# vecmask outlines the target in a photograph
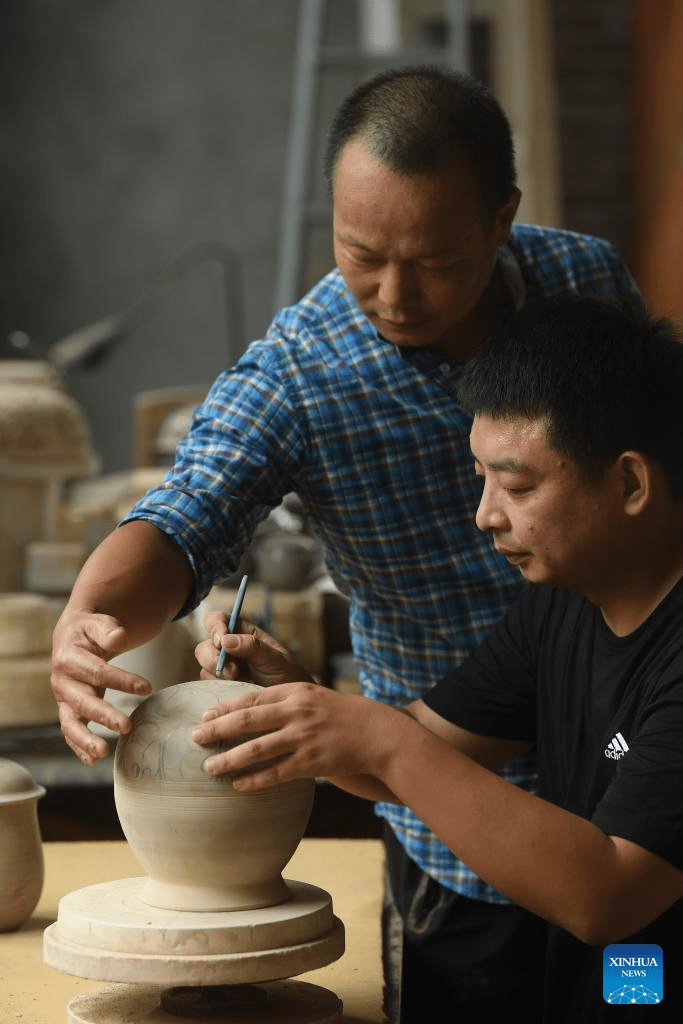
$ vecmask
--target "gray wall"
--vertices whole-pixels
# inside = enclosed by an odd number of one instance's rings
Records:
[[[206,241],[222,242],[238,252],[243,268],[245,319],[244,338],[227,339],[220,264],[206,261],[188,272],[98,369],[70,373],[67,383],[86,411],[107,470],[125,467],[130,459],[130,398],[137,390],[185,383],[207,383],[267,327],[272,311],[283,165],[290,110],[291,78],[298,9],[297,0],[13,0],[2,0],[0,39],[0,231],[0,357],[12,354],[5,339],[11,330],[25,330],[38,345],[49,345],[82,325],[130,308],[153,280],[187,248]]]
[[[244,312],[243,337],[227,338],[221,272],[217,263],[204,262],[182,277],[135,330],[98,368],[70,373],[67,383],[86,411],[107,471],[128,466],[131,452],[131,396],[140,390],[186,383],[207,384],[268,326],[272,313],[283,179],[299,6],[298,0],[0,0],[0,357],[13,354],[5,339],[11,330],[25,330],[39,346],[47,346],[85,324],[128,309],[180,254],[199,243],[214,241],[232,247],[242,261]],[[565,226],[608,237],[629,256],[630,200],[628,155],[630,0],[550,0],[554,33]],[[322,227],[308,239],[302,287],[310,285],[330,265],[329,231]],[[328,39],[339,44],[355,38],[355,0],[329,0]],[[354,82],[347,72],[335,72],[322,83],[319,96],[323,124]]]

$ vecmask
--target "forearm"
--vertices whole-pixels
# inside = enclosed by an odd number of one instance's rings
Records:
[[[184,604],[192,583],[190,567],[180,550],[171,539],[147,522],[137,520],[126,524],[109,535],[90,556],[80,573],[62,617],[64,621],[84,611],[107,614],[114,618],[125,628],[129,647],[138,646],[157,634],[167,620],[173,617]]]
[[[405,735],[393,737],[393,753],[377,773],[385,785],[435,831],[446,845],[479,876],[515,902],[587,942],[606,943],[625,938],[666,909],[668,896],[656,891],[628,891],[642,880],[623,866],[623,847],[588,821],[512,785],[426,731],[408,726]]]
[[[433,733],[449,744],[462,751],[478,763],[490,768],[498,768],[513,758],[528,751],[528,744],[524,741],[514,741],[478,736],[443,720],[421,701],[415,701],[410,704],[395,710],[417,722],[425,729]],[[393,803],[404,803],[380,779],[369,774],[360,774],[351,776],[336,776],[330,779],[337,786],[353,794],[369,800]],[[392,732],[389,726],[384,732]]]
[[[421,818],[464,863],[483,879],[512,900],[586,942],[605,944],[622,940],[655,919],[683,895],[683,873],[662,858],[629,840],[607,835],[586,820],[512,785],[490,770],[525,748],[526,742],[492,738],[467,731],[441,718],[418,701],[401,712],[363,697],[342,694],[299,681],[245,694],[209,709],[202,724],[192,731],[195,742],[204,744],[227,739],[239,742],[205,760],[204,767],[209,774],[233,773],[235,787],[244,792],[261,790],[291,779],[325,777],[359,796],[406,804]]]
[[[382,783],[377,779],[369,775],[359,775],[342,776],[338,775],[329,777],[329,781],[339,788],[351,794],[373,802],[401,803],[396,796]]]

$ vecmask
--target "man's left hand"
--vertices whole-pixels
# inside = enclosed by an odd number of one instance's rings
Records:
[[[339,693],[310,683],[294,683],[276,686],[261,692],[253,691],[217,705],[205,712],[203,724],[193,730],[193,740],[201,745],[224,740],[243,740],[244,736],[258,734],[227,751],[211,756],[205,763],[205,770],[211,774],[238,774],[233,784],[241,791],[257,791],[291,779],[339,776],[374,775],[381,764],[384,748],[388,754],[405,718],[399,711],[364,697]]]

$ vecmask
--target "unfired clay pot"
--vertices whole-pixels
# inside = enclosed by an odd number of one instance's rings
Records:
[[[289,890],[280,875],[303,835],[311,811],[314,788],[313,780],[296,780],[256,794],[238,793],[227,776],[209,776],[202,768],[203,762],[212,754],[233,744],[198,745],[191,739],[191,728],[201,723],[203,711],[220,701],[260,687],[255,684],[215,679],[181,683],[158,691],[138,706],[132,714],[133,730],[118,740],[114,770],[114,794],[121,825],[133,851],[150,878],[140,898],[152,907],[189,911],[235,911],[275,905],[289,899]]]
[[[310,583],[315,568],[320,559],[320,546],[313,538],[299,534],[289,534],[282,532],[276,532],[255,544],[254,555],[257,568],[257,580],[270,588],[298,590],[302,589]]]
[[[18,928],[33,912],[41,895],[44,878],[44,861],[37,815],[37,800],[45,794],[45,788],[36,784],[28,771],[20,765],[8,759],[0,758],[0,931],[8,931]]]

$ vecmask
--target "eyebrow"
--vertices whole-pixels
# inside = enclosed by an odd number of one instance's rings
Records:
[[[367,251],[371,251],[371,246],[361,241],[350,234],[338,232],[338,236],[342,241]]]
[[[472,451],[472,455],[477,465],[485,465],[485,468],[495,471],[502,472],[521,472],[529,470],[529,464],[521,460],[510,457],[506,457],[483,464]]]
[[[363,242],[350,234],[338,231],[337,236],[343,243],[351,245],[368,253],[372,253],[376,250],[373,246]],[[435,259],[452,258],[458,255],[457,247],[451,249],[421,254],[418,259]],[[464,239],[461,244],[464,248],[468,243],[468,239]]]

